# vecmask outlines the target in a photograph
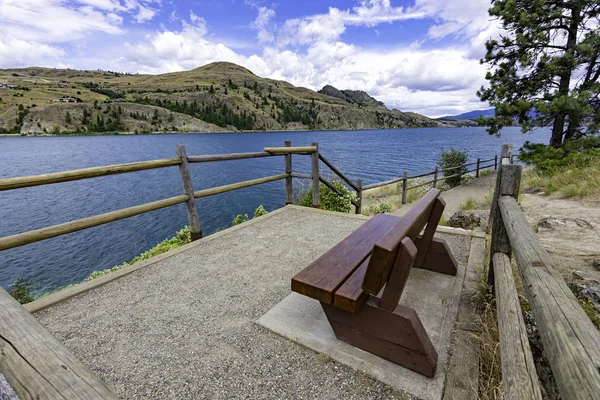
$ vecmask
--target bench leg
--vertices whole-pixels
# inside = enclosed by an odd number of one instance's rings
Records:
[[[389,311],[379,308],[379,298],[370,295],[358,312],[354,313],[337,308],[329,304],[321,303],[326,315],[337,338],[347,343],[395,363],[429,377],[434,377],[437,365],[437,353],[415,310],[410,308],[398,305],[394,311]]]
[[[449,275],[455,276],[457,272],[457,262],[445,241],[445,240],[437,238],[433,238],[425,255],[424,260],[420,266],[414,264],[413,267],[432,271]],[[418,248],[422,237],[421,236],[420,236],[415,240],[415,244]]]

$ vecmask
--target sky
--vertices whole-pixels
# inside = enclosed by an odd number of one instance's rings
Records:
[[[329,83],[339,89],[364,90],[391,108],[417,112],[433,117],[456,114],[489,106],[477,99],[476,92],[484,83],[487,67],[478,61],[485,55],[485,41],[500,34],[499,22],[488,17],[489,0],[416,0],[408,1],[376,0],[277,0],[0,0],[0,69],[35,66],[83,69],[101,69],[123,72],[155,74],[193,69],[214,61],[228,61],[243,65],[259,76],[288,81],[295,85],[317,90]]]

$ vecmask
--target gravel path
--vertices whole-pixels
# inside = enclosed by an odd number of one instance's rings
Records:
[[[303,268],[362,224],[363,220],[286,208],[283,212],[262,218],[239,229],[195,243],[191,248],[38,313],[36,317],[120,396],[127,399],[149,398],[206,399],[405,399],[409,397],[369,377],[275,334],[255,324],[256,320],[290,293],[290,277]]]
[[[488,194],[495,188],[496,174],[495,172],[488,175],[474,179],[468,182],[447,191],[442,192],[441,196],[446,202],[446,206],[443,214],[448,218],[461,209],[459,207],[469,199],[471,199],[476,202],[483,202]],[[403,215],[410,209],[412,205],[408,204],[392,211],[391,214],[396,215]]]

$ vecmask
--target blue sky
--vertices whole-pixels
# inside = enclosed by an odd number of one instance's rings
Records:
[[[419,112],[429,116],[438,116],[487,107],[478,100],[475,92],[483,84],[486,70],[479,62],[485,51],[485,41],[500,34],[498,23],[488,17],[489,0],[415,0],[409,1],[375,0],[270,1],[254,0],[0,0],[0,68],[39,66],[85,69],[107,69],[126,72],[161,73],[192,69],[214,61],[229,61],[244,65],[259,76],[281,79],[316,90],[327,84],[343,89],[363,89],[392,108]]]

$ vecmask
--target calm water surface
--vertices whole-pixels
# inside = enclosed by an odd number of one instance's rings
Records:
[[[438,129],[406,129],[371,131],[328,131],[122,136],[71,137],[0,137],[0,178],[39,174],[104,165],[174,157],[176,144],[185,144],[189,155],[261,151],[265,147],[282,146],[286,139],[299,146],[318,142],[322,153],[353,180],[361,178],[366,185],[399,176],[406,170],[411,174],[429,171],[434,168],[441,149],[451,146],[468,150],[472,159],[492,157],[499,152],[502,143],[513,143],[517,149],[527,140],[546,143],[551,133],[546,128],[523,136],[518,128],[505,129],[500,139],[487,135],[483,128]],[[39,282],[39,291],[56,288],[83,280],[93,271],[112,267],[136,256],[174,233],[188,222],[184,204],[94,228],[0,252],[0,285],[6,288],[19,276]],[[166,168],[23,189],[0,193],[0,237],[19,233],[182,194],[182,187],[177,167]],[[269,212],[285,205],[284,182],[280,181],[197,200],[201,224],[205,235],[229,226],[237,213],[251,213],[261,203]],[[284,157],[275,157],[191,165],[193,184],[196,190],[282,173],[284,169]],[[309,157],[295,156],[293,162],[294,172],[310,173]]]

